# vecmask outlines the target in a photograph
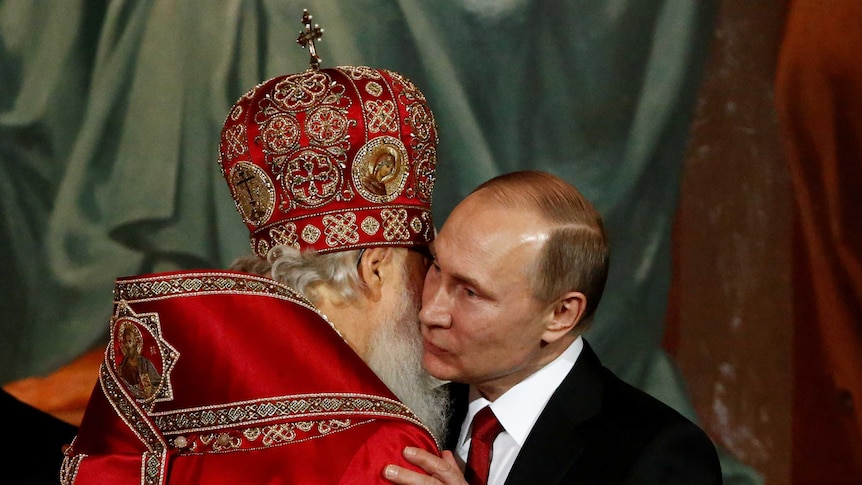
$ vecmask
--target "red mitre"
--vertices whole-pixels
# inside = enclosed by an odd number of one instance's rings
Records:
[[[408,78],[389,70],[360,66],[343,66],[329,69],[312,68],[301,73],[275,77],[253,88],[233,105],[222,130],[219,162],[236,206],[250,232],[252,251],[264,258],[271,247],[280,243],[302,250],[313,249],[321,253],[382,245],[401,246],[426,245],[435,237],[430,207],[435,178],[437,138],[435,120],[423,94]]]
[[[403,447],[409,445],[439,452],[433,435],[406,406],[402,404],[314,307],[297,292],[268,278],[226,271],[171,272],[117,280],[109,340],[97,385],[86,410],[78,434],[65,456],[60,483],[71,485],[114,484],[169,484],[302,483],[306,484],[387,483],[380,473],[389,462],[415,469],[400,458]]]

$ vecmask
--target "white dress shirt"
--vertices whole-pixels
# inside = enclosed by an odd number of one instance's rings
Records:
[[[470,386],[470,401],[465,419],[462,424],[456,450],[461,460],[462,470],[467,459],[471,441],[470,432],[473,419],[479,410],[489,405],[504,429],[494,440],[488,485],[503,485],[528,435],[551,396],[567,375],[574,365],[583,348],[583,339],[579,336],[560,356],[507,391],[492,403],[480,396],[473,386]]]

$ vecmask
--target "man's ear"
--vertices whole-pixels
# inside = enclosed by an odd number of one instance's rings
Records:
[[[587,302],[586,297],[583,293],[573,291],[566,294],[556,300],[551,309],[553,313],[549,322],[543,335],[543,340],[550,343],[555,341],[572,331],[580,321],[585,311]]]
[[[369,299],[376,301],[381,298],[384,279],[389,276],[388,270],[391,266],[393,255],[391,248],[387,247],[373,247],[366,250],[361,257],[358,266],[359,275],[364,283],[368,293]]]

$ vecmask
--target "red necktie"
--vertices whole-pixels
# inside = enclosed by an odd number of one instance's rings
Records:
[[[465,472],[465,479],[471,485],[486,485],[488,480],[493,443],[496,437],[503,429],[490,407],[486,406],[476,414],[472,422],[471,441]]]

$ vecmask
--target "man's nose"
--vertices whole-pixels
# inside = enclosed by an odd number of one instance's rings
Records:
[[[447,300],[445,292],[438,287],[434,287],[434,285],[429,285],[427,281],[423,294],[423,303],[419,313],[419,318],[422,325],[431,328],[437,327],[448,328],[451,326],[451,313],[448,311],[449,307],[446,303]]]

